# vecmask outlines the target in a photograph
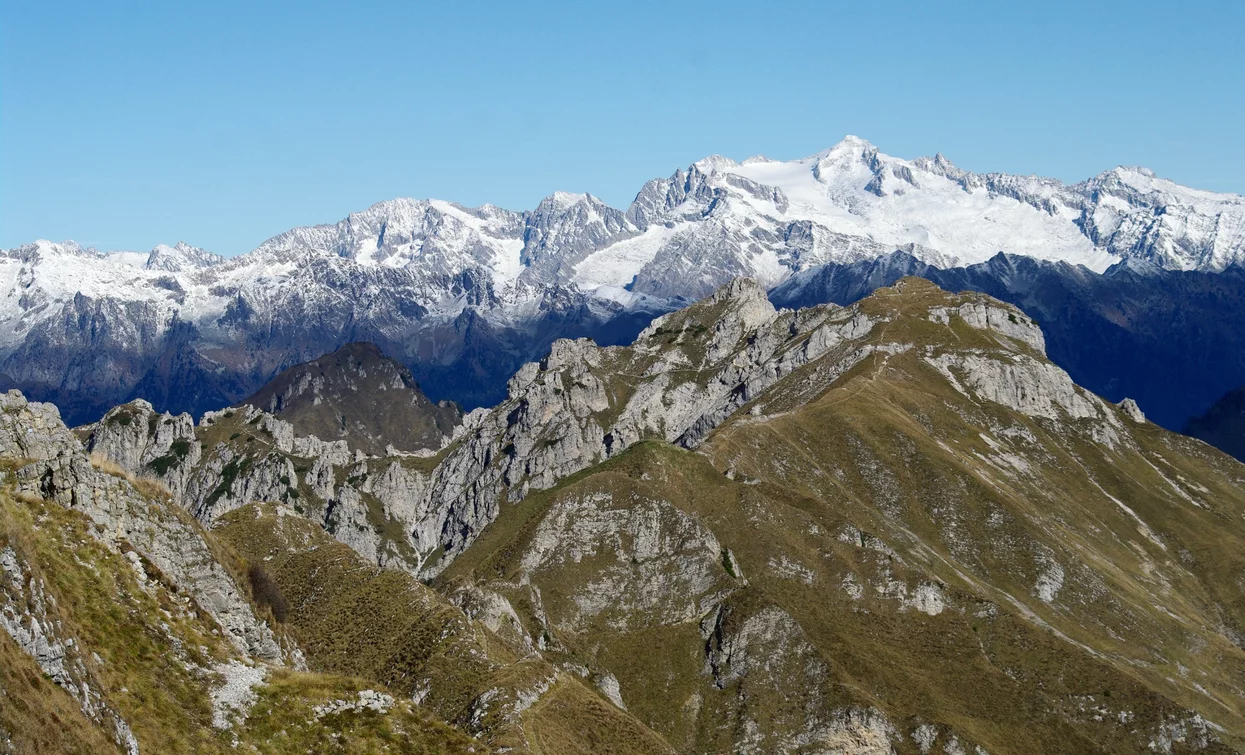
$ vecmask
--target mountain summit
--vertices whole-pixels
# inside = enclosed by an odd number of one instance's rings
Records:
[[[240,403],[260,409],[290,424],[298,435],[315,435],[326,441],[345,440],[350,448],[374,455],[383,455],[388,447],[400,452],[436,451],[446,442],[462,414],[453,403],[434,404],[422,392],[407,368],[385,356],[374,344],[353,343],[320,358],[285,370],[255,394]]]

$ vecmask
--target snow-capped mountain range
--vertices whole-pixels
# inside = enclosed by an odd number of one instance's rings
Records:
[[[790,163],[755,157],[739,162],[714,155],[643,186],[626,211],[611,207],[589,194],[554,193],[530,211],[518,212],[487,205],[474,209],[438,200],[397,199],[376,204],[335,224],[291,229],[230,260],[182,243],[145,253],[100,251],[45,240],[0,253],[0,372],[11,384],[60,403],[96,395],[102,409],[143,390],[160,408],[187,409],[204,409],[246,396],[283,367],[318,356],[352,340],[374,340],[412,367],[422,382],[447,383],[467,405],[487,402],[501,393],[492,372],[509,375],[516,361],[537,357],[551,338],[563,335],[628,338],[637,321],[705,295],[732,277],[749,276],[770,288],[803,270],[876,258],[899,249],[940,269],[982,262],[1001,252],[1104,270],[1124,260],[1136,269],[1216,272],[1245,263],[1245,197],[1185,188],[1141,168],[1118,168],[1073,186],[1050,179],[961,171],[941,155],[907,161],[886,155],[864,140],[849,136],[831,149]]]

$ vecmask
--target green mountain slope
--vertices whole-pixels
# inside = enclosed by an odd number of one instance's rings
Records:
[[[684,752],[756,751],[929,752],[1123,752],[1233,749],[1245,739],[1245,653],[1241,651],[1245,468],[1207,445],[1167,432],[1076,387],[1042,355],[1040,333],[1021,313],[982,297],[949,295],[922,281],[908,280],[861,303],[860,313],[880,323],[865,340],[872,353],[841,376],[829,360],[815,360],[784,376],[710,433],[695,453],[649,442],[503,509],[495,522],[437,580],[443,591],[504,597],[547,658],[603,681],[630,711]]]
[[[377,568],[303,517],[284,507],[253,505],[232,512],[220,519],[215,533],[253,564],[261,564],[284,608],[285,624],[297,638],[312,668],[376,680],[392,689],[405,690],[441,717],[497,749],[537,753],[665,753],[671,750],[660,738],[569,674],[558,671],[528,645],[470,620],[456,606],[404,572]]]
[[[216,752],[378,752],[433,753],[479,751],[477,745],[408,701],[387,694],[382,687],[339,675],[310,674],[259,662],[238,653],[199,605],[126,542],[115,549],[93,537],[90,518],[51,502],[6,491],[0,492],[0,561],[4,568],[0,607],[6,633],[0,633],[0,750],[18,753],[109,752],[211,753]],[[358,705],[365,690],[379,702],[374,709]]]

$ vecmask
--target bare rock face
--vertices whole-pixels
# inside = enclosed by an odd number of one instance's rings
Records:
[[[1009,355],[961,353],[947,353],[929,358],[929,362],[940,369],[961,390],[967,388],[983,398],[1009,407],[1026,415],[1057,419],[1064,415],[1076,418],[1114,417],[1113,413],[1105,411],[1100,400],[1074,385],[1067,373],[1047,362],[1041,362],[1025,355]]]
[[[641,439],[658,438],[693,448],[709,431],[781,377],[836,349],[843,349],[841,366],[844,370],[867,354],[844,346],[870,332],[875,323],[857,310],[823,306],[798,313],[774,310],[758,283],[740,278],[694,306],[654,320],[630,347],[601,348],[586,340],[555,342],[545,361],[525,365],[510,382],[508,399],[481,417],[468,418],[469,427],[432,473],[427,518],[415,527],[415,540],[420,551],[438,550],[440,560],[424,566],[424,574],[433,575],[465,548],[496,515],[503,500],[516,501],[530,493],[553,486],[558,480],[619,453]]]
[[[171,500],[157,500],[139,493],[128,480],[93,467],[78,439],[61,422],[54,406],[29,402],[13,390],[0,398],[0,457],[20,464],[13,473],[17,491],[46,499],[87,514],[97,526],[93,531],[104,543],[128,542],[189,594],[215,619],[241,652],[278,663],[284,655],[269,627],[255,616],[249,604],[212,553],[197,525],[178,511]]]
[[[1129,398],[1125,398],[1117,404],[1117,405],[1123,413],[1135,422],[1140,423],[1144,423],[1147,421],[1144,413],[1133,399]]]
[[[202,456],[202,448],[195,434],[195,424],[189,414],[173,415],[155,412],[150,403],[140,399],[110,410],[97,424],[91,426],[84,445],[87,452],[104,456],[132,473],[156,477],[176,496],[184,494],[191,472]]]
[[[643,627],[679,624],[697,619],[725,596],[734,585],[721,566],[722,546],[705,526],[664,500],[614,502],[607,493],[561,501],[539,525],[523,558],[520,580],[550,579],[565,587],[555,621],[564,632],[583,632],[597,620],[619,631]]]
[[[719,689],[733,693],[711,719],[713,727],[739,730],[738,747],[747,750],[793,753],[809,751],[849,753],[853,755],[891,755],[898,732],[881,711],[867,708],[833,708],[820,694],[830,673],[826,662],[795,620],[778,606],[763,606],[753,610],[728,602],[720,606],[700,624],[707,645],[706,671]],[[780,703],[766,721],[757,721],[747,701],[758,696],[768,696],[774,702],[771,690],[779,688],[800,689],[811,695],[801,706],[788,708]]]
[[[966,324],[979,329],[994,331],[1028,345],[1041,355],[1045,355],[1045,338],[1040,328],[1026,315],[1017,311],[1014,307],[1005,306],[991,300],[980,299],[962,303],[955,311]],[[941,315],[946,322],[947,312],[945,308],[936,308],[930,311],[933,316]]]

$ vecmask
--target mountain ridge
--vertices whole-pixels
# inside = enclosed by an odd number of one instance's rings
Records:
[[[3,396],[0,446],[23,506],[85,509],[111,534],[117,508],[107,491],[142,485],[161,501],[130,500],[129,542],[179,580],[197,553],[157,546],[179,531],[228,544],[248,566],[258,635],[321,674],[351,674],[492,745],[562,752],[841,752],[853,755],[928,755],[935,752],[1233,752],[1245,745],[1245,526],[1245,466],[1201,442],[1158,428],[1130,400],[1115,404],[1085,389],[1048,358],[1044,331],[1023,310],[981,293],[949,293],[923,278],[906,277],[851,304],[780,310],[757,281],[736,279],[694,304],[656,318],[626,347],[563,339],[511,376],[503,403],[470,412],[435,456],[372,455],[295,431],[291,424],[249,405],[193,418],[157,413],[145,401],[122,405],[72,436],[48,405]],[[151,516],[174,505],[184,511],[162,528]],[[234,624],[250,614],[234,601]]]
[[[58,404],[73,424],[91,422],[118,403],[142,397],[161,409],[199,414],[241,401],[281,371],[356,341],[372,341],[408,368],[432,398],[453,400],[468,409],[502,400],[505,380],[523,363],[540,357],[556,337],[590,337],[604,345],[627,343],[654,317],[706,296],[734,277],[752,277],[769,289],[824,267],[878,259],[899,250],[941,270],[986,260],[1003,251],[1106,271],[1114,262],[1165,280],[1189,270],[1233,271],[1245,250],[1245,198],[1187,190],[1141,171],[1114,170],[1072,186],[1045,179],[961,171],[943,156],[905,160],[887,156],[861,139],[848,139],[816,156],[789,162],[708,158],[645,184],[627,209],[611,208],[590,194],[557,193],[522,213],[487,205],[473,209],[438,200],[387,200],[332,224],[291,229],[244,255],[223,260],[185,245],[140,254],[108,253],[40,242],[0,253],[0,384]],[[1164,419],[1179,426],[1186,414]]]

